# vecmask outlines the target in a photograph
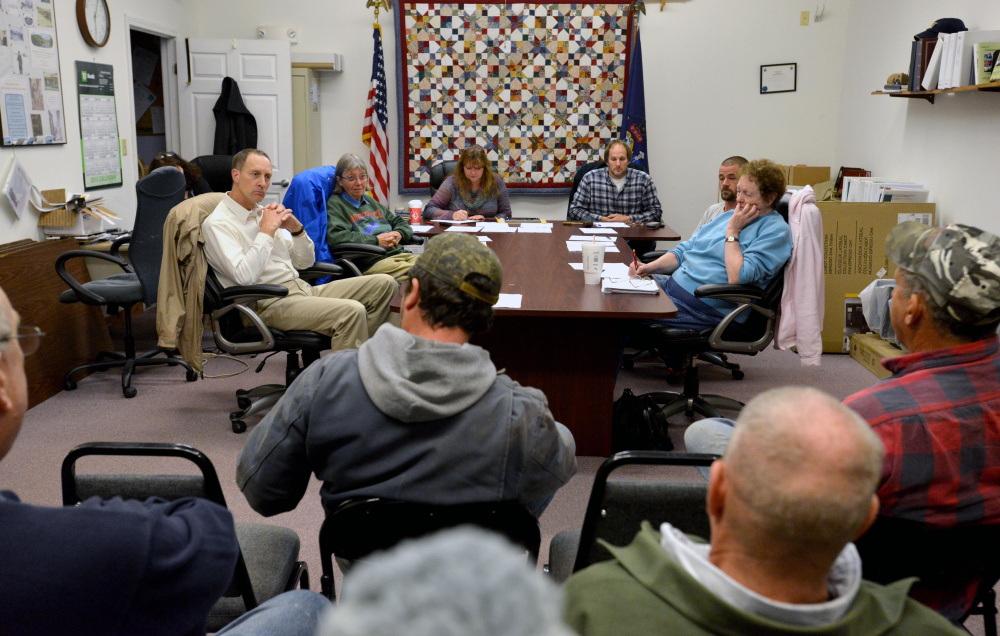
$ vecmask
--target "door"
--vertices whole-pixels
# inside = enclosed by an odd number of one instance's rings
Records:
[[[290,42],[273,40],[187,39],[187,56],[179,56],[181,143],[181,155],[189,160],[202,155],[213,154],[215,123],[213,108],[221,92],[222,80],[228,76],[236,80],[245,104],[256,119],[258,134],[257,147],[270,157],[273,170],[271,186],[263,202],[280,201],[293,173],[293,137],[291,83]]]

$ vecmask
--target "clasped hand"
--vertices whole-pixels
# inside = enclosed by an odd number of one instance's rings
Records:
[[[395,230],[377,235],[379,246],[385,249],[393,249],[398,245],[402,238],[401,234]]]
[[[262,208],[262,217],[259,224],[261,231],[273,237],[278,228],[285,229],[293,233],[297,232],[303,228],[302,224],[295,218],[290,209],[286,208],[280,203],[272,202]]]

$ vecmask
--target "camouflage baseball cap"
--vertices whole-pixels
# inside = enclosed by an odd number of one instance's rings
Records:
[[[502,266],[496,254],[476,238],[467,234],[453,233],[445,233],[434,237],[427,242],[423,253],[416,262],[415,266],[440,280],[449,284],[471,296],[492,305],[497,304],[502,283]],[[469,274],[481,274],[494,283],[495,291],[488,293],[465,281]]]
[[[918,277],[936,304],[945,308],[952,317],[961,322],[975,325],[988,324],[1000,320],[1000,238],[977,228],[960,224],[953,224],[942,227],[929,227],[917,222],[905,222],[894,227],[886,238],[886,254],[890,260]]]

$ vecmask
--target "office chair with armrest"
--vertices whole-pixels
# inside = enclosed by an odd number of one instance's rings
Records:
[[[908,577],[918,577],[908,595],[917,600],[943,600],[942,595],[958,600],[978,580],[975,596],[971,604],[961,616],[942,613],[960,625],[971,615],[983,615],[985,634],[996,636],[996,597],[993,589],[1000,577],[1000,524],[962,526],[950,528],[932,528],[918,521],[879,516],[869,530],[855,542],[862,560],[863,578],[877,583],[886,584]]]
[[[532,566],[536,563],[541,540],[539,521],[521,504],[513,501],[468,503],[448,505],[437,505],[373,498],[358,498],[345,501],[323,521],[319,537],[322,568],[321,587],[323,594],[336,601],[332,556],[354,562],[375,552],[389,549],[404,539],[417,538],[446,528],[470,524],[500,533],[516,544],[525,548]]]
[[[98,361],[74,367],[65,374],[63,384],[65,390],[74,390],[78,386],[72,377],[83,369],[100,370],[122,367],[122,392],[127,399],[138,394],[131,382],[135,367],[159,365],[180,366],[186,368],[186,380],[191,381],[197,380],[197,374],[186,361],[175,357],[172,351],[160,347],[141,354],[136,353],[132,324],[132,307],[141,302],[148,307],[156,304],[162,252],[162,226],[171,208],[184,199],[186,185],[183,173],[172,167],[163,167],[136,182],[137,204],[136,217],[132,232],[117,239],[112,244],[110,254],[79,250],[68,251],[57,258],[55,266],[58,275],[70,288],[59,295],[60,302],[67,304],[81,302],[87,305],[105,306],[108,314],[117,314],[120,310],[124,310],[125,342],[125,353],[102,352],[98,356]],[[113,275],[108,278],[84,283],[78,281],[67,271],[66,262],[74,258],[96,258],[114,263],[123,269],[123,273]],[[129,263],[119,253],[121,245],[129,244]],[[161,353],[167,357],[154,357]]]
[[[431,197],[433,196],[441,186],[445,179],[453,173],[458,163],[457,159],[439,161],[433,164],[429,170],[429,185]]]
[[[232,186],[232,155],[203,155],[194,158],[191,162],[201,170],[203,177],[210,186],[214,192],[228,192]]]
[[[665,327],[640,330],[632,346],[640,351],[624,356],[623,367],[631,369],[636,359],[648,351],[668,351],[674,339],[691,352],[692,358],[690,368],[694,367],[694,358],[729,370],[736,381],[746,377],[739,364],[729,361],[726,352],[754,355],[764,349],[773,339],[776,326],[777,312],[781,302],[785,273],[784,267],[764,290],[750,286],[721,284],[701,286],[694,295],[701,298],[715,298],[740,304],[715,329],[699,332],[705,336],[705,343],[697,343],[696,331]],[[698,396],[697,371],[690,376],[684,375],[684,395]],[[779,200],[775,209],[787,223],[790,194],[786,192]],[[739,313],[750,310],[750,318],[743,324],[732,322]],[[641,257],[644,262],[651,262],[666,252],[650,252]],[[743,408],[740,404],[725,398],[719,398],[723,403],[722,408]],[[689,417],[692,413],[693,403],[685,411]],[[660,355],[665,362],[670,358]],[[718,417],[716,413],[705,417]]]
[[[380,246],[361,243],[344,243],[328,246],[327,237],[328,222],[327,203],[335,188],[336,166],[322,166],[302,171],[293,177],[283,198],[283,205],[291,210],[303,225],[314,244],[316,263],[330,263],[343,268],[346,276],[359,276],[363,274],[353,260],[374,256],[385,257],[386,250]],[[316,279],[314,284],[323,284],[330,281],[329,277],[321,277]],[[422,244],[424,240],[420,237],[415,237],[407,244]]]
[[[281,330],[266,326],[252,308],[256,300],[287,296],[288,289],[280,285],[260,285],[223,287],[209,266],[204,293],[204,312],[210,316],[215,343],[223,351],[232,355],[268,352],[286,352],[285,384],[266,384],[247,390],[239,389],[236,393],[239,410],[229,413],[233,433],[241,433],[246,431],[246,418],[274,405],[302,369],[319,359],[321,352],[330,348],[330,336],[308,330]],[[316,264],[311,268],[299,272],[303,279],[320,276],[341,277],[343,270],[337,266],[328,264]],[[266,361],[266,357],[255,369],[260,373]],[[244,317],[251,325],[244,325]]]
[[[611,554],[596,541],[600,539],[617,546],[629,545],[639,530],[642,521],[649,521],[656,529],[666,521],[684,532],[708,539],[711,534],[706,507],[707,483],[699,474],[691,481],[608,480],[612,473],[621,467],[639,465],[708,467],[717,456],[659,451],[622,451],[605,460],[597,471],[581,529],[560,532],[551,541],[549,555],[549,573],[557,582],[563,582],[573,573],[598,562],[612,559]]]
[[[94,496],[107,499],[117,496],[127,499],[143,500],[155,496],[170,500],[186,497],[199,497],[227,507],[216,470],[208,457],[196,449],[186,445],[161,443],[93,442],[80,445],[70,451],[62,463],[61,473],[63,505],[74,505]],[[214,632],[266,600],[297,587],[310,588],[306,563],[298,560],[300,541],[296,533],[288,528],[252,523],[235,523],[240,552],[230,588],[209,613],[208,632]],[[171,457],[193,462],[201,474],[77,474],[76,462],[87,456]]]

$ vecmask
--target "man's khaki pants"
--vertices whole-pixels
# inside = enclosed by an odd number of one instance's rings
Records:
[[[377,274],[386,274],[391,276],[397,281],[402,282],[406,280],[410,268],[416,263],[417,255],[406,252],[402,253],[380,259],[364,272],[366,275]]]
[[[358,349],[385,322],[389,314],[389,303],[398,290],[398,285],[392,277],[383,274],[344,279],[314,287],[299,278],[282,284],[290,290],[287,297],[257,302],[257,312],[266,325],[282,330],[311,330],[331,336],[331,350]]]

